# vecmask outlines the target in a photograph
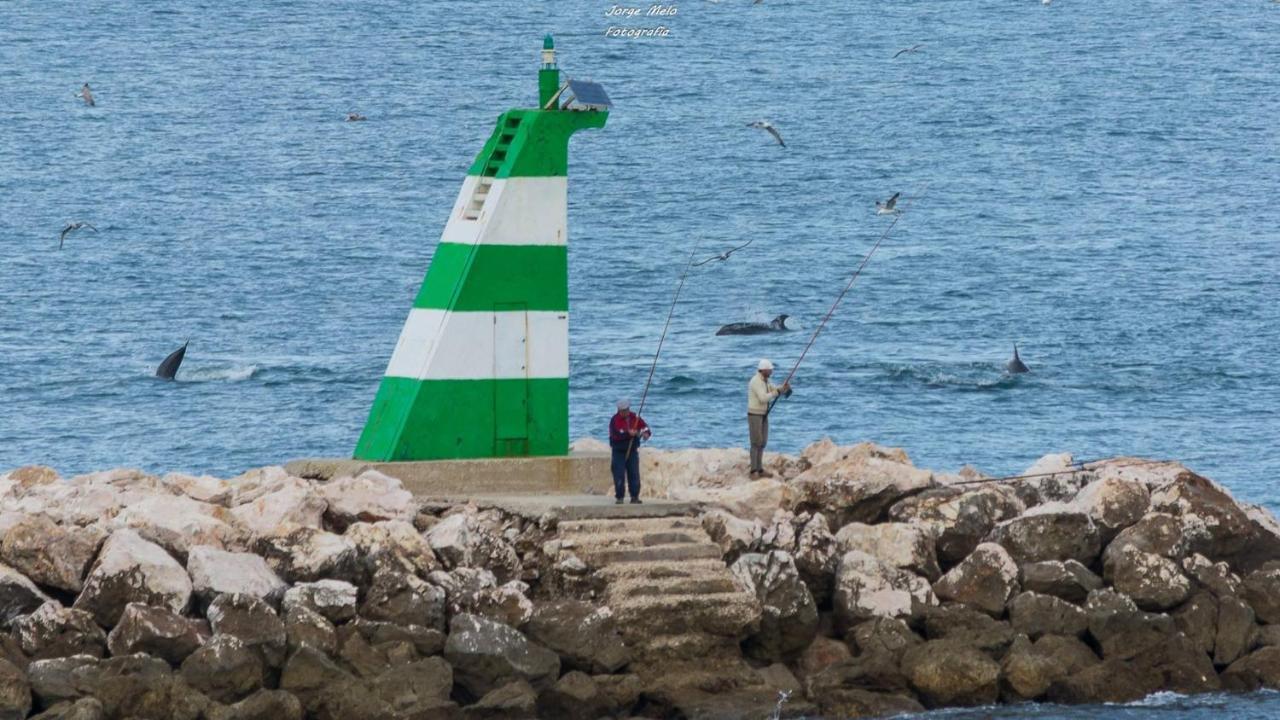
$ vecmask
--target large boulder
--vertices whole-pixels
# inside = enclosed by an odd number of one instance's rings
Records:
[[[1270,646],[1258,649],[1233,663],[1224,670],[1221,675],[1222,684],[1226,689],[1243,692],[1255,691],[1261,688],[1280,689],[1280,646]]]
[[[184,613],[188,607],[192,593],[191,581],[183,567],[161,547],[144,539],[132,529],[117,529],[105,542],[84,584],[84,588],[73,606],[91,613],[100,626],[111,627],[116,625],[127,604],[134,602],[166,608],[178,614]]]
[[[1001,482],[1013,491],[1028,508],[1044,504],[1069,501],[1078,492],[1088,477],[1073,460],[1072,454],[1067,453],[1057,453],[1043,456],[1032,465],[1021,472],[1014,479]]]
[[[764,524],[770,523],[777,509],[791,509],[795,503],[798,493],[792,484],[773,479],[766,478],[725,488],[701,491],[688,498],[688,493],[677,494],[675,499],[691,499],[703,502],[709,506],[721,509],[736,517]]]
[[[510,680],[519,679],[530,683],[536,688],[547,688],[559,677],[560,659],[555,653],[542,646],[532,642],[510,627],[475,615],[460,614],[452,620],[448,639],[445,648],[445,658],[455,670],[455,681],[475,697],[481,697]]]
[[[925,606],[937,604],[937,598],[926,580],[909,572],[888,565],[865,553],[851,551],[841,556],[836,575],[833,602],[836,619],[845,627],[851,627],[863,621],[878,617],[887,618],[918,616]]]
[[[1089,566],[1097,557],[1101,548],[1101,534],[1088,514],[1064,507],[1044,505],[1030,510],[1022,516],[998,524],[983,542],[994,542],[1004,547],[1018,564],[1055,560],[1063,561],[1073,559]]]
[[[1190,596],[1192,589],[1191,582],[1182,572],[1177,562],[1153,553],[1143,552],[1132,546],[1127,546],[1110,558],[1104,577],[1112,583],[1116,590],[1130,597],[1142,610],[1163,611],[1178,606]]]
[[[897,522],[927,524],[936,529],[936,551],[938,559],[948,564],[954,564],[966,558],[998,523],[1019,516],[1026,510],[1026,506],[1009,487],[997,485],[986,485],[967,490],[953,487],[937,488],[907,497],[889,508],[889,518]]]
[[[1140,520],[1147,511],[1150,504],[1150,493],[1142,482],[1114,477],[1107,477],[1090,483],[1081,489],[1070,503],[1072,507],[1088,515],[1098,529],[1104,544],[1110,541],[1116,534]]]
[[[253,551],[265,557],[268,563],[277,574],[289,583],[312,582],[323,579],[333,579],[359,581],[363,574],[360,569],[359,558],[355,545],[345,537],[307,526],[292,525],[279,528],[276,534],[260,536],[255,543]]]
[[[356,522],[376,522],[388,520],[412,520],[416,510],[412,494],[403,488],[403,483],[398,479],[387,476],[375,470],[367,470],[356,477],[340,477],[320,486],[319,493],[328,504],[326,517],[334,527],[340,530]]]
[[[247,647],[259,653],[268,667],[278,667],[283,663],[287,646],[287,636],[284,624],[271,606],[261,599],[250,595],[231,594],[219,596],[211,603],[206,614],[214,633],[218,635],[231,635],[240,639]]]
[[[30,685],[24,672],[6,660],[0,659],[0,720],[23,720],[32,708],[32,697]]]
[[[1213,658],[1215,664],[1221,666],[1229,665],[1253,649],[1257,639],[1254,611],[1246,602],[1234,597],[1220,598]]]
[[[232,703],[247,697],[263,687],[265,675],[265,667],[258,652],[233,635],[215,635],[212,639],[187,657],[182,663],[181,674],[187,683],[217,702]]]
[[[891,657],[895,663],[899,661],[904,651],[924,641],[902,620],[898,619],[876,618],[860,624],[853,628],[846,636],[846,641],[851,643],[857,650],[859,655],[879,654]]]
[[[951,603],[928,609],[924,616],[924,632],[927,640],[948,640],[982,650],[994,658],[1000,657],[1012,643],[1016,635],[1009,622],[996,619],[990,615],[963,604]]]
[[[306,484],[299,481],[295,483],[285,483],[276,490],[261,495],[249,502],[239,504],[231,510],[231,514],[256,537],[275,535],[280,527],[294,525],[318,529],[322,528],[323,516],[328,504],[322,497]]]
[[[194,500],[215,505],[226,506],[233,497],[234,489],[227,481],[211,476],[193,476],[180,473],[168,473],[159,479],[159,484],[173,494],[182,495]]]
[[[340,580],[324,579],[313,582],[297,584],[287,590],[284,596],[282,606],[286,611],[294,607],[305,607],[318,613],[330,621],[337,624],[354,618],[357,610],[358,589],[350,583]]]
[[[1018,590],[1018,566],[1002,546],[992,543],[982,543],[963,561],[954,567],[934,585],[934,591],[940,599],[961,602],[997,617],[1003,614],[1006,603]]]
[[[13,623],[12,631],[23,652],[34,660],[81,655],[103,657],[108,638],[89,613],[79,610],[64,608],[55,601],[50,601],[38,608],[35,612],[20,618]]]
[[[402,625],[419,625],[443,630],[445,626],[446,596],[445,591],[414,576],[398,573],[387,572],[376,575],[360,608],[360,616],[371,620],[390,622]]]
[[[1245,577],[1243,583],[1243,597],[1255,611],[1259,621],[1269,624],[1280,624],[1280,564],[1273,564],[1254,571]]]
[[[763,529],[758,522],[738,518],[722,510],[714,509],[704,513],[701,517],[702,526],[712,541],[719,545],[725,561],[731,563],[744,553],[753,551],[759,545]]]
[[[537,691],[526,680],[514,678],[489,691],[475,703],[466,708],[464,716],[465,720],[512,720],[536,717]]]
[[[1103,580],[1075,559],[1066,561],[1046,561],[1024,564],[1019,568],[1020,572],[1021,585],[1024,590],[1058,597],[1073,603],[1083,603],[1090,592],[1103,587]]]
[[[835,454],[796,477],[790,484],[798,493],[788,510],[825,514],[832,527],[843,527],[852,522],[873,523],[881,519],[891,505],[906,495],[923,490],[933,485],[933,476],[929,471],[913,467],[903,452],[863,443]]]
[[[1213,560],[1227,560],[1246,551],[1254,535],[1254,524],[1245,511],[1224,488],[1205,477],[1187,471],[1178,475],[1174,481],[1154,491],[1151,496],[1151,509],[1177,516],[1185,527],[1197,529],[1189,544],[1189,550],[1200,553]]]
[[[298,699],[288,692],[278,690],[260,689],[237,703],[221,707],[212,706],[207,710],[208,720],[304,720],[303,708]]]
[[[933,526],[908,523],[887,522],[874,525],[852,523],[841,528],[835,535],[840,554],[854,550],[864,552],[892,566],[912,571],[935,582],[941,574],[935,550],[935,532]]]
[[[1168,615],[1150,613],[1139,610],[1132,600],[1108,588],[1091,593],[1084,608],[1089,621],[1089,634],[1100,649],[1104,659],[1131,659],[1165,643],[1174,632],[1174,623]]]
[[[1046,697],[1048,701],[1064,704],[1107,703],[1127,703],[1142,699],[1162,688],[1162,676],[1151,668],[1129,660],[1107,659],[1100,663],[1090,665],[1072,674],[1052,682]]]
[[[1217,639],[1217,626],[1220,609],[1218,599],[1207,591],[1199,590],[1171,615],[1176,630],[1183,633],[1202,651],[1208,655],[1213,655]]]
[[[1181,565],[1184,573],[1198,584],[1219,598],[1234,597],[1242,593],[1243,583],[1241,577],[1232,571],[1228,563],[1220,561],[1216,563],[1197,553],[1193,553],[1182,560]]]
[[[615,673],[625,667],[630,660],[630,652],[621,639],[612,616],[607,608],[578,600],[562,599],[536,605],[532,616],[525,629],[530,639],[550,649],[559,655],[565,668],[595,674]]]
[[[119,656],[142,653],[163,659],[173,665],[178,665],[201,645],[205,639],[195,623],[164,608],[153,607],[138,603],[131,603],[126,606],[119,622],[107,637],[107,646],[113,656]]]
[[[438,657],[432,657],[391,668],[377,677],[373,684],[376,694],[394,710],[404,713],[435,708],[448,701],[453,685],[453,670],[446,661]]]
[[[195,546],[190,549],[187,561],[187,571],[191,579],[194,594],[205,605],[221,594],[238,594],[249,595],[276,602],[288,587],[268,565],[262,557],[249,553],[228,552],[211,546]]]
[[[1013,598],[1009,605],[1010,620],[1014,630],[1027,635],[1032,641],[1046,635],[1056,635],[1076,637],[1084,634],[1088,627],[1088,618],[1083,609],[1060,598],[1033,592],[1024,592]]]
[[[751,656],[764,660],[779,661],[792,657],[806,648],[818,630],[818,611],[813,599],[800,577],[794,561],[789,553],[777,549],[764,554],[753,553],[741,556],[730,568],[738,587],[758,598],[762,608],[761,628],[747,640],[746,649]]]
[[[318,650],[305,644],[290,656],[284,667],[279,680],[279,689],[287,691],[298,697],[310,717],[316,716],[326,703],[325,693],[327,690],[349,688],[354,679],[353,675],[340,667]]]
[[[1104,566],[1110,564],[1117,555],[1127,547],[1131,547],[1140,551],[1159,555],[1176,561],[1182,559],[1187,553],[1189,542],[1182,521],[1173,515],[1162,512],[1153,512],[1148,514],[1133,525],[1121,531],[1110,543],[1103,554]]]
[[[330,621],[311,608],[301,605],[295,605],[288,608],[284,614],[287,647],[290,654],[303,645],[310,645],[331,656],[338,651],[338,641],[336,628]]]
[[[518,579],[521,567],[519,556],[511,545],[479,523],[474,515],[465,512],[452,515],[433,526],[426,534],[427,541],[447,569],[462,567],[484,568],[493,573],[499,584]]]
[[[409,522],[394,520],[379,522],[357,522],[347,528],[344,536],[356,545],[367,581],[371,581],[378,573],[393,572],[415,575],[423,579],[440,567],[427,541]]]
[[[153,495],[122,509],[113,522],[118,527],[133,529],[142,537],[161,546],[179,558],[185,558],[191,546],[204,545],[224,549],[237,549],[243,546],[245,538],[244,530],[226,508],[194,500],[183,495]]]
[[[1046,635],[1033,642],[1024,637],[1017,638],[1001,661],[1002,679],[1002,695],[1007,701],[1038,700],[1048,692],[1053,683],[1071,676],[1097,664],[1099,660],[1090,648],[1078,638],[1073,636]]]
[[[14,569],[0,564],[0,627],[8,628],[16,618],[29,613],[49,602],[50,598],[46,595],[26,576]]]
[[[67,528],[57,525],[44,516],[25,516],[3,533],[3,542],[0,546],[0,559],[38,584],[73,593],[79,593],[83,587],[83,580],[106,535],[99,527],[80,528],[75,526]]]
[[[902,671],[927,707],[971,706],[988,705],[995,703],[999,696],[1000,667],[994,660],[978,649],[954,641],[939,640],[926,642],[905,651],[901,665]]]
[[[499,586],[485,589],[480,595],[475,606],[475,614],[490,618],[518,629],[523,628],[532,616],[534,604],[528,598],[529,586],[522,581],[514,580]]]
[[[571,671],[558,680],[554,685],[541,693],[537,701],[538,712],[541,717],[560,718],[567,720],[593,720],[608,715],[612,708],[608,697],[591,677],[579,671]]]
[[[829,604],[833,590],[834,577],[840,555],[835,537],[831,532],[825,515],[818,513],[811,516],[800,528],[797,534],[794,558],[798,570],[816,603],[824,606]]]

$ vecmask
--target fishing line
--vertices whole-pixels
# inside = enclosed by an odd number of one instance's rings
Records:
[[[694,245],[690,252],[686,265],[680,277],[679,282],[670,306],[668,315],[655,352],[643,391],[639,407],[635,415],[641,418],[650,388],[653,380],[660,354],[672,320],[676,306],[700,244],[700,239]],[[634,445],[636,436],[631,436],[624,458],[628,460]],[[633,419],[631,427],[635,427]]]
[[[796,362],[782,384],[787,385],[794,376],[798,368],[821,332],[834,313],[845,296],[850,290],[858,277],[878,248],[887,237],[915,200],[926,192],[929,186],[927,182],[921,191],[909,198],[900,212],[896,214],[892,222],[886,228],[853,274],[848,283],[836,298],[828,312],[816,328]],[[779,394],[769,405],[765,413],[765,418],[769,415],[774,407],[784,396]]]
[[[1057,475],[1071,475],[1081,473],[1090,472],[1098,468],[1086,468],[1085,465],[1095,465],[1120,460],[1120,457],[1113,457],[1071,462],[1071,467],[1057,471],[970,480],[951,483],[947,483],[944,487],[998,482],[1056,476]],[[1177,460],[1157,459],[1133,461],[1118,468],[1138,467],[1155,464],[1175,464]]]

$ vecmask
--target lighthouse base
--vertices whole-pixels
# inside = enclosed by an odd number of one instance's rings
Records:
[[[391,462],[377,462],[332,458],[302,459],[287,463],[284,468],[292,475],[312,479],[327,480],[342,476],[354,476],[371,469],[401,480],[405,489],[422,498],[502,494],[519,495],[553,494],[560,495],[603,495],[612,493],[609,453],[572,453],[567,456]]]

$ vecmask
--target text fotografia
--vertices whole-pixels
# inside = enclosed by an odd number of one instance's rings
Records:
[[[669,18],[678,14],[678,8],[674,3],[668,4],[657,3],[647,6],[631,6],[615,4],[610,6],[605,12],[605,16],[612,19],[633,20],[644,18]],[[606,37],[630,38],[667,37],[670,33],[670,29],[663,25],[652,27],[627,27],[610,25],[605,31]]]

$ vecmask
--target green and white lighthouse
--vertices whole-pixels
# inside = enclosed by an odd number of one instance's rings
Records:
[[[578,130],[605,126],[609,102],[596,84],[561,83],[552,37],[545,37],[538,82],[539,102],[536,109],[511,109],[499,116],[497,125],[468,171],[382,380],[353,457],[364,461],[395,461],[561,455],[568,453],[568,400],[569,338],[567,239],[567,178],[569,137]],[[573,95],[576,101],[561,102],[563,95]]]

